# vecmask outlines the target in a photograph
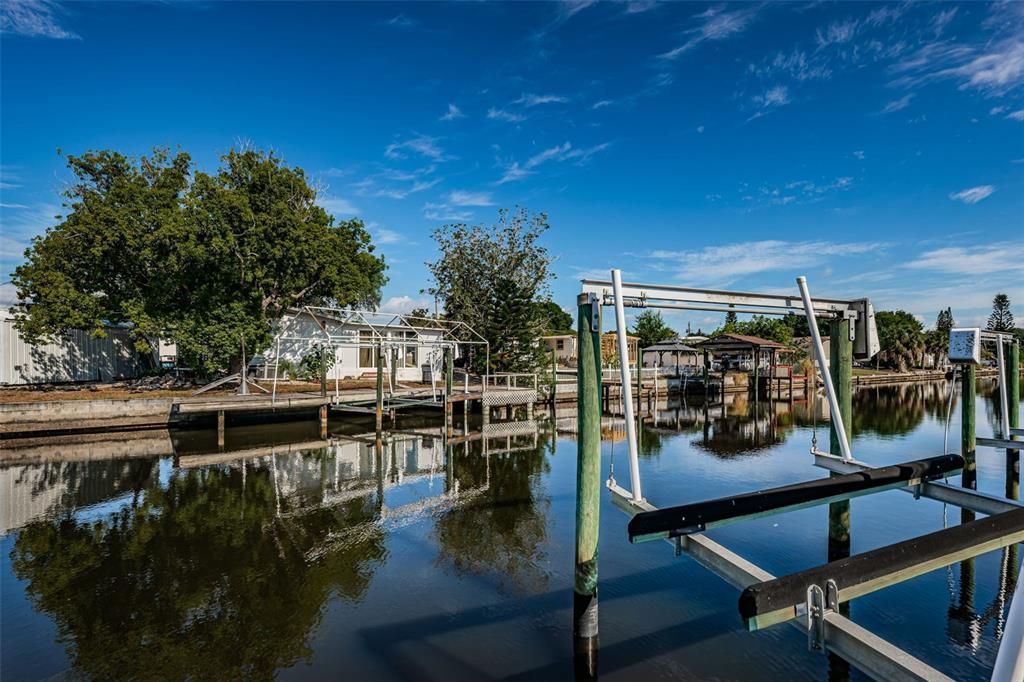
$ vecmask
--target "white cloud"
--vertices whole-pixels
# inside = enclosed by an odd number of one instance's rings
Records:
[[[414,298],[406,295],[389,297],[380,307],[380,312],[401,313],[408,313],[417,308],[425,308],[429,309],[433,302],[425,298]]]
[[[904,96],[896,100],[892,100],[886,104],[881,113],[893,113],[905,109],[910,103],[914,96],[912,93]]]
[[[8,308],[15,305],[19,302],[15,286],[9,283],[0,284],[0,308]]]
[[[662,263],[664,267],[676,270],[678,278],[687,281],[723,282],[734,278],[772,271],[791,271],[796,268],[812,267],[827,262],[834,263],[837,258],[861,256],[873,253],[883,248],[883,244],[872,242],[838,243],[825,241],[790,242],[778,240],[764,240],[709,247],[692,251],[679,251],[661,250],[652,252],[649,257]]]
[[[604,108],[612,105],[615,102],[612,100],[601,100],[594,103],[590,108],[594,110]]]
[[[857,150],[852,153],[852,154],[856,159],[860,160],[864,160],[865,158],[865,152],[862,150]]]
[[[400,233],[386,228],[377,228],[375,231],[375,235],[374,240],[377,244],[382,245],[400,243],[406,240]]]
[[[76,34],[65,29],[59,25],[55,16],[60,7],[57,3],[50,0],[5,0],[0,5],[0,32],[31,37],[41,37],[59,39],[80,38]]]
[[[847,19],[840,22],[834,22],[824,29],[818,29],[816,33],[816,41],[819,49],[833,45],[849,43],[854,37],[857,31],[858,25],[858,21],[853,19]]]
[[[893,73],[900,75],[892,84],[904,87],[913,87],[936,80],[947,79],[958,81],[960,90],[974,89],[989,97],[1000,96],[1024,85],[1024,42],[1018,35],[998,42],[987,42],[976,46],[944,42],[934,42],[925,44],[904,60],[890,67]]]
[[[627,2],[626,13],[629,14],[634,14],[649,11],[657,6],[656,0],[631,0]]]
[[[401,159],[406,158],[408,152],[412,152],[435,161],[444,161],[448,159],[436,138],[424,135],[419,135],[410,139],[388,145],[385,150],[385,156],[392,159]]]
[[[540,95],[529,93],[524,93],[517,99],[511,103],[516,104],[526,107],[532,107],[547,104],[568,102],[568,98],[562,96],[550,94]]]
[[[520,114],[500,109],[492,108],[487,111],[487,118],[493,120],[497,120],[512,123],[518,123],[523,121],[527,118]]]
[[[949,194],[949,198],[953,200],[957,200],[967,204],[975,204],[983,200],[996,191],[995,187],[991,185],[982,185]]]
[[[385,24],[400,28],[411,28],[416,26],[416,21],[407,15],[401,13],[384,22]]]
[[[29,206],[23,204],[9,203],[4,203],[0,202],[0,208],[9,209],[25,209]]]
[[[700,20],[700,25],[686,32],[692,36],[682,44],[657,56],[664,60],[674,60],[708,40],[719,41],[744,31],[756,17],[759,7],[755,5],[748,5],[732,11],[726,11],[724,6],[713,7],[694,17]]]
[[[947,26],[953,19],[956,15],[958,11],[958,7],[955,6],[940,12],[933,17],[932,22],[932,27],[936,37],[940,36],[944,31]]]
[[[760,109],[747,119],[749,121],[756,119],[790,102],[788,89],[786,86],[778,85],[769,89],[762,94],[752,96],[752,100]]]
[[[454,103],[449,103],[448,108],[446,113],[440,117],[440,121],[450,121],[465,117],[464,113]]]
[[[968,275],[988,275],[1001,272],[1024,272],[1024,261],[1019,256],[1024,250],[1024,242],[1013,242],[967,247],[948,247],[925,252],[913,261],[905,264],[907,268]]]
[[[423,210],[425,219],[436,221],[451,221],[462,222],[470,220],[473,216],[472,212],[455,210],[447,204],[441,203],[431,203],[429,202],[424,204]]]
[[[325,209],[329,213],[337,217],[350,217],[360,212],[358,208],[348,200],[344,198],[331,196],[322,196],[317,198],[317,203]]]
[[[448,194],[448,204],[461,207],[481,207],[495,205],[490,192],[474,192],[459,190],[454,190]]]
[[[521,165],[517,162],[513,162],[507,166],[501,179],[497,180],[498,185],[522,179],[533,173],[536,168],[548,162],[562,162],[571,161],[579,165],[584,165],[595,155],[607,149],[611,144],[603,143],[587,148],[574,148],[570,141],[544,150],[534,155]]]
[[[1017,121],[1024,121],[1024,108],[1007,114],[1006,118]]]

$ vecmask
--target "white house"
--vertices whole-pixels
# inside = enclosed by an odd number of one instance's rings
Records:
[[[376,375],[375,349],[380,346],[383,352],[385,370],[390,376],[393,364],[397,381],[431,381],[431,373],[440,382],[443,369],[443,355],[445,348],[453,348],[458,359],[460,346],[478,343],[466,327],[431,321],[417,321],[402,315],[318,308],[306,308],[289,311],[277,327],[274,345],[263,354],[264,360],[263,376],[273,377],[276,357],[297,367],[304,357],[326,348],[334,354],[334,362],[328,373],[328,379],[348,379]]]

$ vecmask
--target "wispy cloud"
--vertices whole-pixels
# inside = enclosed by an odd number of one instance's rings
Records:
[[[991,185],[982,185],[962,190],[962,191],[951,193],[949,196],[950,199],[960,201],[966,204],[975,204],[983,200],[988,197],[996,191],[995,187]]]
[[[399,28],[404,28],[406,29],[415,27],[417,23],[414,19],[403,13],[401,13],[383,22],[387,25]]]
[[[655,8],[658,4],[656,0],[629,0],[626,4],[626,14],[636,14],[645,12]]]
[[[777,85],[758,95],[753,96],[752,101],[759,109],[751,116],[746,120],[750,121],[765,115],[776,109],[789,103],[790,101],[788,88],[785,86]]]
[[[859,160],[864,160],[866,155],[864,151],[862,150],[857,150],[853,152],[852,153],[853,157]]]
[[[465,117],[464,113],[460,109],[460,108],[453,103],[449,103],[447,112],[440,117],[440,121],[451,121]]]
[[[591,109],[595,110],[607,107],[612,105],[615,101],[606,99],[604,100],[600,100],[594,103],[591,107]]]
[[[326,195],[317,198],[317,203],[329,213],[337,217],[352,217],[360,212],[358,208],[351,202],[347,199],[340,197]]]
[[[1024,121],[1024,109],[1014,111],[1007,114],[1006,118],[1017,121]]]
[[[794,242],[778,240],[762,240],[707,247],[699,250],[658,250],[649,254],[649,258],[660,262],[660,266],[675,271],[677,278],[684,281],[725,282],[740,277],[773,271],[791,271],[795,268],[813,267],[839,258],[860,256],[875,253],[886,245],[875,242],[860,242],[840,243],[825,241],[810,241]]]
[[[910,103],[914,96],[912,93],[904,96],[898,99],[890,101],[885,105],[882,111],[883,114],[893,113],[905,109]]]
[[[20,35],[28,37],[40,37],[56,39],[77,39],[78,35],[60,26],[56,15],[61,9],[59,4],[50,0],[5,0],[0,5],[0,32],[8,34]]]
[[[492,194],[488,192],[475,192],[460,190],[454,190],[449,193],[448,198],[448,204],[460,207],[481,207],[494,205]]]
[[[511,103],[527,107],[533,107],[541,105],[557,103],[564,103],[569,101],[567,97],[550,94],[539,95],[530,93],[523,93],[520,97]]]
[[[488,119],[512,123],[519,123],[527,119],[524,115],[508,111],[491,107],[486,114]]]
[[[723,40],[746,30],[750,24],[755,18],[760,8],[756,5],[741,6],[734,10],[727,10],[723,4],[709,9],[695,17],[700,21],[698,26],[686,32],[691,37],[678,46],[657,56],[661,59],[670,61],[677,59],[706,41],[714,41]]]
[[[385,157],[392,159],[406,159],[408,151],[436,161],[444,161],[449,159],[439,144],[437,138],[424,135],[419,135],[407,140],[392,143],[385,148]]]
[[[427,220],[436,221],[453,221],[462,222],[470,220],[473,216],[473,212],[456,210],[445,203],[436,203],[426,202],[423,207],[423,215]]]
[[[374,236],[375,243],[379,245],[385,245],[405,242],[406,240],[403,235],[393,230],[381,227],[372,222],[368,227]]]
[[[1024,242],[1011,242],[968,247],[948,247],[925,252],[913,261],[905,264],[906,268],[969,275],[987,274],[1001,272],[1024,272],[1024,261],[1018,255],[1024,252]]]
[[[554,161],[559,162],[571,161],[581,165],[585,164],[595,155],[607,149],[611,144],[603,143],[587,148],[575,148],[568,140],[565,143],[544,150],[532,156],[522,166],[517,162],[513,162],[506,167],[505,172],[497,184],[502,184],[522,179],[533,173],[535,169],[543,164]]]
[[[384,168],[356,182],[352,182],[349,186],[353,188],[359,196],[363,196],[401,200],[413,194],[432,188],[441,182],[442,178],[432,176],[436,169],[435,163],[424,167],[411,170],[404,170],[392,168]]]
[[[899,86],[915,87],[928,82],[945,79],[957,81],[961,90],[973,89],[989,97],[1001,96],[1024,85],[1024,42],[1019,36],[977,46],[944,42],[932,42],[924,45],[904,59],[891,67],[892,72],[899,75],[892,83]]]
[[[816,43],[819,48],[824,48],[833,45],[849,43],[855,37],[859,22],[853,18],[831,23],[823,29],[818,29],[816,33]]]

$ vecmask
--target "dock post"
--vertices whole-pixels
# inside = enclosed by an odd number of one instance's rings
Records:
[[[598,627],[598,538],[601,483],[600,465],[601,453],[601,367],[600,304],[593,295],[581,294],[578,298],[578,365],[577,408],[578,430],[577,453],[576,528],[573,621],[576,678],[592,679],[597,677]]]
[[[323,404],[319,409],[320,439],[326,439],[328,427],[328,408],[326,404]]]
[[[217,430],[218,448],[223,449],[225,445],[225,413],[222,409],[217,412]]]
[[[1011,428],[1020,428],[1020,344],[1014,340],[1010,344],[1005,377],[1000,379],[1007,382],[1009,413],[1009,424]],[[1020,449],[1006,449],[1006,497],[1015,500],[1020,499]]]
[[[962,487],[974,489],[976,485],[976,435],[975,424],[976,402],[976,379],[977,375],[976,366],[972,364],[967,364],[962,367],[961,408],[961,454],[965,461],[962,477]]]
[[[452,401],[453,391],[453,374],[454,370],[453,361],[453,348],[445,347],[444,352],[445,382],[445,410],[446,432],[449,439],[453,433],[453,405]]]
[[[829,370],[835,390],[845,432],[847,443],[852,443],[852,341],[850,337],[850,319],[830,321],[830,347]],[[851,549],[851,500],[830,503],[828,513],[829,521],[827,558],[829,562],[849,558]],[[828,657],[828,676],[830,680],[848,680],[850,676],[850,665],[845,659],[830,653]],[[835,420],[830,420],[830,451],[833,455],[843,456],[838,433],[835,429]],[[844,616],[850,616],[850,602],[839,603],[839,613]],[[831,473],[829,477],[836,477],[836,473]],[[812,399],[808,393],[807,400]]]
[[[320,351],[320,393],[322,398],[327,398],[327,378],[326,355],[326,348],[321,344]]]
[[[382,432],[383,420],[383,398],[384,394],[383,369],[383,352],[380,342],[375,347],[376,387],[375,431],[378,435]]]

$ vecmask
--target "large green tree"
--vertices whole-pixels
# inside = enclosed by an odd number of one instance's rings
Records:
[[[545,334],[569,334],[574,333],[574,324],[573,317],[560,306],[552,300],[548,299],[537,302],[537,311],[538,319]]]
[[[880,348],[879,356],[877,362],[883,362],[904,372],[920,355],[924,348],[923,325],[911,314],[902,310],[880,311],[875,316]]]
[[[158,334],[172,337],[185,361],[206,371],[238,365],[243,342],[250,355],[269,345],[273,322],[287,307],[325,302],[341,305],[371,305],[377,302],[385,268],[360,220],[336,221],[321,206],[302,169],[285,165],[274,153],[235,149],[222,158],[222,166],[213,175],[193,169],[189,155],[158,150],[136,161],[111,150],[67,157],[75,181],[64,193],[68,216],[33,242],[13,277],[21,301],[17,311],[19,328],[29,339],[38,340],[81,327],[101,336],[106,323],[130,323],[139,352],[149,351],[149,341]]]
[[[1000,293],[995,296],[993,300],[993,310],[989,317],[987,326],[989,330],[998,331],[1012,331],[1014,328],[1014,317],[1011,310],[1011,306],[1009,298],[1007,294]]]
[[[660,312],[653,310],[645,310],[636,316],[633,330],[630,332],[639,338],[639,348],[645,348],[665,340],[671,339],[677,336],[676,332],[665,323]]]
[[[548,299],[551,258],[540,240],[548,228],[547,216],[543,213],[531,214],[522,207],[513,211],[502,209],[494,226],[470,226],[462,223],[445,225],[433,232],[440,256],[427,264],[434,284],[426,291],[443,302],[446,318],[466,323],[490,343],[491,369],[502,371],[532,371],[542,364],[542,353],[538,340],[544,329],[537,304]],[[477,371],[484,368],[484,358],[478,353],[473,358],[472,364]]]

